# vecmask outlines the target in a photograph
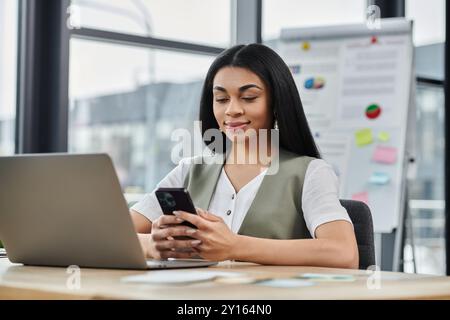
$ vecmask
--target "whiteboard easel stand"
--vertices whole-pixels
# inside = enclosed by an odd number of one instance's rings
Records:
[[[412,217],[411,213],[409,209],[409,204],[408,179],[405,179],[404,207],[400,214],[398,227],[394,230],[395,236],[394,250],[393,259],[393,266],[392,270],[395,272],[403,272],[404,266],[404,249],[406,241],[406,236],[405,228],[409,234],[411,245],[412,252],[413,272],[417,273],[415,250],[414,234],[412,222]],[[415,159],[409,156],[406,165],[407,166],[415,162]]]

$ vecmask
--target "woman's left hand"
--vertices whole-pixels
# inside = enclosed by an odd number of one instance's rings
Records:
[[[195,249],[202,258],[213,261],[219,261],[230,260],[237,243],[237,235],[233,233],[225,223],[222,218],[197,207],[197,215],[196,215],[182,211],[175,211],[174,213],[177,217],[189,222],[196,226],[198,229],[190,236],[194,238],[202,241],[202,244],[196,247]]]

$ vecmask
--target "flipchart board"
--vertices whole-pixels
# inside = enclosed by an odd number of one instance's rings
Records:
[[[304,109],[311,128],[324,160],[331,164],[340,179],[340,198],[359,200],[368,204],[373,216],[375,232],[392,232],[399,224],[404,207],[406,168],[412,152],[414,113],[414,82],[412,27],[412,21],[396,19],[383,19],[378,29],[370,29],[364,24],[320,27],[283,29],[276,48],[290,68],[300,93]]]

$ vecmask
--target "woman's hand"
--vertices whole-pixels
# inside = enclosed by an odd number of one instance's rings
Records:
[[[221,218],[202,209],[197,208],[197,215],[195,215],[181,211],[175,211],[174,214],[178,217],[195,225],[198,229],[193,232],[190,236],[199,240],[203,243],[195,247],[194,249],[202,258],[213,261],[218,261],[231,260],[232,256],[237,244],[237,235],[233,233]]]
[[[179,225],[183,222],[183,220],[171,215],[163,215],[152,223],[152,229],[150,234],[140,234],[139,239],[143,248],[146,257],[156,259],[179,258],[193,258],[199,254],[193,249],[201,244],[200,240],[193,239],[189,240],[175,240],[174,237],[181,236],[187,236],[191,237],[195,230],[186,226]]]

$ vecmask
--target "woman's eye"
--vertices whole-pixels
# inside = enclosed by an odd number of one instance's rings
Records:
[[[252,101],[256,99],[258,97],[242,97],[243,100],[248,101]]]
[[[224,103],[228,101],[228,99],[226,98],[216,98],[216,102],[220,103]]]

